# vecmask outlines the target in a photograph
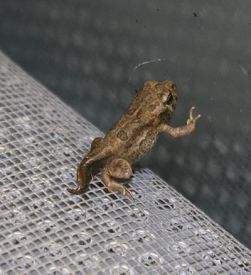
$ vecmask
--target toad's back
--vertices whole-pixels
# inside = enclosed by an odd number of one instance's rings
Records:
[[[161,122],[160,110],[160,102],[155,91],[148,86],[138,92],[129,106],[127,112],[125,112],[119,120],[110,130],[105,137],[105,142],[109,144],[114,150],[114,154],[131,162],[137,161],[153,147],[158,135],[158,126]],[[166,113],[165,118],[170,117]]]
[[[152,124],[148,124],[138,123],[132,120],[130,124],[129,120],[124,126],[111,133],[113,137],[110,138],[110,141],[115,150],[115,154],[120,157],[126,159],[130,162],[138,161],[141,157],[151,149],[155,142],[158,134],[157,130]]]

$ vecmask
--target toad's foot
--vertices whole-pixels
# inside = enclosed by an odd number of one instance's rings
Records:
[[[193,107],[191,107],[189,114],[189,119],[187,121],[187,125],[195,124],[197,120],[201,117],[201,114],[198,114],[195,118],[193,112],[195,109],[194,105]]]
[[[78,195],[82,194],[87,190],[78,186],[76,189],[66,188],[68,189],[66,190],[72,194],[74,194]]]
[[[117,191],[124,195],[125,196],[129,197],[128,198],[132,200],[133,198],[131,192],[124,186],[123,185],[116,182],[114,180],[110,180],[110,181],[107,185],[108,191],[110,192]]]
[[[73,194],[79,195],[84,193],[88,188],[88,184],[90,180],[91,176],[90,174],[90,170],[89,166],[86,165],[85,158],[83,162],[83,159],[82,161],[79,165],[77,171],[77,180],[78,184],[77,188],[67,188],[67,191]]]

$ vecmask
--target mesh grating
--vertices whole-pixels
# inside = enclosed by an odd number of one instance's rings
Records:
[[[251,270],[251,254],[248,250],[149,170],[143,169],[135,173],[130,186],[135,200],[131,202],[119,195],[107,193],[98,175],[93,178],[88,192],[82,196],[73,196],[66,191],[66,187],[75,185],[75,169],[83,153],[88,150],[91,140],[102,133],[64,104],[10,61],[5,55],[0,54],[0,180],[0,274],[81,274],[86,273],[101,274],[185,274],[206,272],[208,274],[233,273],[248,274]]]
[[[101,1],[69,0],[52,1],[14,0],[0,2],[0,31],[1,49],[7,53],[33,76],[38,79],[100,129],[107,130],[126,107],[138,87],[147,79],[172,79],[177,83],[179,100],[171,125],[181,125],[187,116],[187,111],[193,104],[203,116],[194,135],[177,141],[161,136],[149,158],[144,159],[143,166],[150,167],[165,180],[239,240],[251,249],[251,221],[249,213],[251,212],[251,164],[250,160],[251,146],[250,104],[251,100],[250,85],[251,68],[247,53],[251,56],[250,37],[250,23],[251,1],[247,0],[238,1],[234,0],[223,1],[191,0],[169,1],[153,0],[123,1],[105,0]],[[152,63],[133,70],[132,67],[148,59],[164,58],[163,62]]]

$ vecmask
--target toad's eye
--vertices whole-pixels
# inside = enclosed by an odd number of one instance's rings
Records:
[[[169,95],[164,95],[162,99],[164,101],[162,102],[168,105],[170,105],[173,101],[173,97],[171,93],[167,94]]]

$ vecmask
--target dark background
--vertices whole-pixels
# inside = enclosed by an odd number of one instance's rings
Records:
[[[130,101],[136,89],[147,79],[173,79],[178,87],[179,102],[172,125],[180,125],[186,122],[189,108],[194,104],[203,116],[195,133],[189,137],[173,140],[164,136],[159,141],[152,153],[144,160],[143,165],[149,167],[247,246],[251,248],[251,186],[250,156],[251,148],[250,126],[251,78],[251,2],[247,0],[211,1],[151,1],[145,0],[131,1],[92,1],[76,0],[68,1],[0,0],[0,48],[32,75],[99,128],[105,131],[117,120]],[[159,58],[164,60],[133,69],[137,64]]]

